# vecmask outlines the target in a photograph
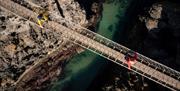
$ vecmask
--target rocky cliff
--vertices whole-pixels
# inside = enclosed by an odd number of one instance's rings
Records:
[[[75,54],[79,47],[75,45],[70,46],[72,49],[66,46],[72,44],[64,41],[61,35],[54,32],[49,29],[42,29],[26,20],[21,17],[15,15],[11,13],[4,8],[0,7],[0,90],[10,89],[12,88],[8,88],[16,83],[20,83],[17,85],[22,88],[17,89],[18,91],[31,90],[39,90],[47,87],[53,82],[52,78],[55,79],[61,75],[61,72],[66,63],[66,59],[70,58],[74,54]],[[101,7],[100,3],[98,1],[96,2],[93,1],[89,6],[85,8],[85,5],[81,3],[83,1],[69,0],[15,0],[11,0],[13,1],[37,13],[38,13],[42,10],[47,10],[49,13],[49,20],[53,20],[61,24],[66,23],[65,21],[56,20],[59,18],[64,18],[77,24],[89,28],[94,28],[98,20]],[[47,64],[46,60],[53,57],[48,55],[56,56],[53,60],[49,60],[48,64],[51,64],[55,66],[37,66],[38,63]],[[36,85],[26,85],[30,83],[33,84],[38,84]],[[26,75],[33,74],[27,78]],[[91,14],[87,14],[87,12],[92,12]],[[62,51],[65,47],[66,51]],[[55,51],[59,49],[59,52]],[[38,74],[38,72],[41,73],[42,74]],[[61,56],[57,55],[62,54]],[[31,72],[36,71],[35,73]],[[20,81],[24,81],[23,83]],[[62,56],[65,58],[60,57]]]

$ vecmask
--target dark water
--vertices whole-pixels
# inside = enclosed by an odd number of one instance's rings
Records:
[[[53,86],[51,90],[54,91],[86,91],[86,90],[96,76],[102,72],[108,63],[109,61],[87,50],[86,51],[73,57],[67,65],[65,69],[65,73],[63,78],[61,79]],[[112,40],[114,36],[117,31],[122,31],[123,28],[122,28],[126,18],[125,13],[127,9],[128,6],[132,0],[109,0],[104,3],[103,6],[102,18],[100,22],[99,21],[99,25],[97,28],[97,33],[98,33]],[[118,23],[121,23],[121,27],[117,26],[120,24]]]

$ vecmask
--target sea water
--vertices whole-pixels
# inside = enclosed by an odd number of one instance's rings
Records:
[[[108,63],[108,60],[105,59],[87,50],[85,50],[85,51],[75,56],[71,59],[70,59],[68,64],[67,65],[64,70],[64,77],[54,84],[54,85],[51,90],[52,91],[86,91],[86,90],[92,81],[97,75],[101,73]],[[102,17],[100,21],[99,20],[99,25],[97,28],[97,33],[110,39],[113,40],[113,37],[117,31],[121,31],[121,30],[123,26],[124,19],[126,18],[125,13],[128,7],[128,6],[132,0],[106,0],[103,4],[103,8]],[[118,27],[120,22],[122,27],[119,27],[118,29],[117,25]]]

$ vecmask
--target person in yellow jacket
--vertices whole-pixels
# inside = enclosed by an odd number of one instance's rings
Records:
[[[37,16],[37,22],[40,27],[43,28],[43,23],[48,20],[48,14],[45,12],[41,13]]]

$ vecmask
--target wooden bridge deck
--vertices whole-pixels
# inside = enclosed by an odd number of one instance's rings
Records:
[[[125,54],[122,53],[125,52],[126,52],[131,49],[129,49],[107,39],[95,33],[92,33],[89,31],[88,30],[86,34],[79,33],[76,31],[74,31],[64,26],[53,21],[49,21],[45,23],[46,28],[48,28],[52,29],[56,32],[59,33],[63,33],[64,38],[67,38],[68,40],[85,48],[112,61],[113,62],[126,68],[127,68],[126,60],[123,58],[125,58]],[[153,60],[146,57],[138,53],[138,58],[139,58],[135,64],[133,65],[132,66],[132,71],[133,71],[141,75],[146,77],[151,80],[156,82],[172,90],[180,90],[180,83],[179,79],[180,77],[180,73],[170,68],[153,61]],[[0,0],[0,6],[24,18],[31,21],[32,23],[36,23],[37,22],[36,20],[37,14],[30,10],[10,0]],[[162,70],[156,70],[158,69],[150,66],[154,66],[157,65]],[[150,65],[143,63],[144,59],[146,59],[146,62],[152,63]],[[176,77],[171,77],[171,76],[167,74],[171,74],[175,76]],[[109,48],[109,44],[113,44],[113,46]],[[102,41],[107,41],[110,43],[104,44],[106,43]],[[92,36],[88,36],[92,34],[94,35]],[[100,40],[96,40],[99,39],[100,37]],[[119,50],[120,48],[120,51],[117,51]],[[118,50],[117,49],[115,48],[118,48]],[[170,72],[165,72],[168,71]]]

